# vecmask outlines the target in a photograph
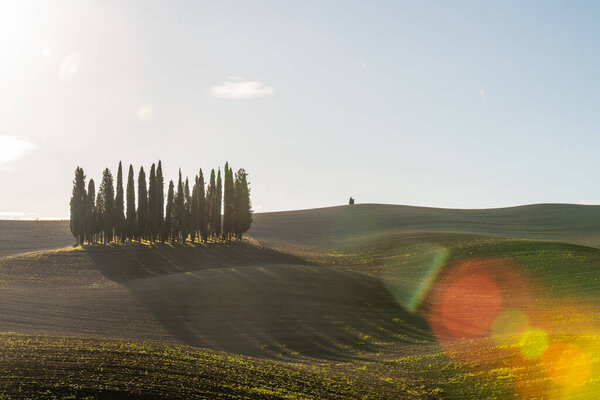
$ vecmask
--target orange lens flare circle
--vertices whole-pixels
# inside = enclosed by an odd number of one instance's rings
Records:
[[[505,311],[515,310],[526,316],[531,309],[531,298],[529,292],[529,285],[527,279],[504,260],[498,259],[474,259],[459,262],[449,265],[444,273],[436,282],[425,305],[425,314],[432,330],[439,340],[489,338],[493,336],[494,323]]]
[[[474,338],[487,334],[491,328],[502,307],[502,300],[501,293],[493,279],[482,273],[475,274],[463,277],[451,283],[443,295],[441,310],[441,318],[446,331],[455,338]]]

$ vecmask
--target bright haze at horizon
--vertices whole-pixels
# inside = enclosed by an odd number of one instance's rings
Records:
[[[98,186],[103,168],[110,167],[115,176],[119,160],[123,160],[125,175],[130,162],[136,171],[162,159],[166,179],[176,179],[178,168],[191,179],[202,166],[205,176],[226,162],[248,171],[254,209],[259,212],[345,204],[351,195],[360,203],[389,203],[458,208],[484,208],[543,202],[600,203],[600,185],[590,184],[598,181],[600,128],[599,27],[596,20],[600,6],[589,1],[567,4],[504,2],[290,2],[80,1],[17,1],[0,3],[0,137],[0,218],[67,218],[74,170],[79,165]]]

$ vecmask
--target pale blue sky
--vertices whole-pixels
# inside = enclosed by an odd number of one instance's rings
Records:
[[[167,177],[174,178],[179,166],[187,176],[228,162],[249,172],[255,211],[285,210],[343,204],[351,194],[359,201],[465,208],[493,207],[542,202],[600,202],[600,159],[598,155],[600,120],[600,25],[600,7],[593,2],[441,1],[437,2],[265,1],[84,1],[3,2],[0,6],[0,177],[0,217],[67,217],[73,170],[79,164],[97,182],[105,165],[116,171],[118,160],[147,167],[161,157]]]

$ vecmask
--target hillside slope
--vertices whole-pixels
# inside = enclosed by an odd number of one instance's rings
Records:
[[[431,208],[396,205],[370,204],[358,204],[353,206],[340,206],[316,209],[256,214],[250,233],[255,239],[266,242],[281,242],[298,245],[326,247],[336,247],[340,241],[355,236],[367,236],[383,232],[392,233],[421,233],[434,232],[480,234],[504,237],[543,240],[554,240],[583,245],[600,246],[600,206],[575,205],[571,204],[540,204],[506,208],[473,210]]]
[[[69,221],[14,221],[0,220],[0,257],[25,252],[64,247],[75,243],[69,227]]]

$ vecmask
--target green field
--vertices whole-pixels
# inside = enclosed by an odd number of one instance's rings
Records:
[[[598,307],[600,280],[600,209],[593,206],[541,205],[492,210],[450,210],[381,205],[360,205],[257,215],[249,240],[241,244],[177,245],[128,245],[72,247],[46,250],[67,245],[67,222],[48,223],[49,233],[34,222],[0,224],[0,237],[11,236],[16,243],[35,235],[26,250],[3,243],[0,264],[0,324],[2,349],[0,353],[0,392],[10,397],[47,397],[234,398],[597,398],[600,388],[600,313]]]

